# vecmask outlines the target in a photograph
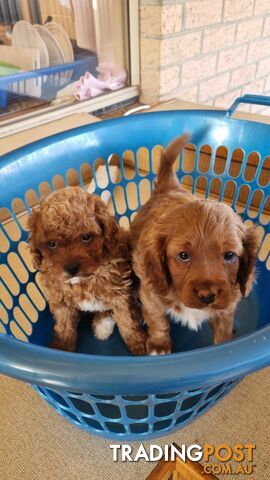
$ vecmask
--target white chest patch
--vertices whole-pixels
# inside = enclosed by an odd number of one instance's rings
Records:
[[[204,321],[205,321],[209,318],[209,314],[206,310],[195,309],[189,308],[182,304],[180,313],[173,308],[168,309],[166,313],[170,315],[175,322],[180,322],[183,326],[187,326],[192,330],[198,331]]]
[[[84,300],[78,304],[78,308],[82,311],[86,311],[95,312],[104,311],[108,310],[108,308],[105,304],[104,302],[97,300]]]
[[[65,281],[66,284],[70,284],[74,285],[75,284],[79,284],[81,280],[81,278],[79,277],[72,277],[66,280]]]

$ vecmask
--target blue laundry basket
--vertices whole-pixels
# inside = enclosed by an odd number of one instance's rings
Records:
[[[206,411],[233,388],[246,375],[270,364],[270,311],[269,307],[270,267],[269,245],[270,241],[270,125],[231,118],[231,114],[240,101],[270,105],[270,99],[266,97],[246,96],[239,99],[229,111],[174,111],[150,113],[106,121],[77,128],[33,143],[2,157],[0,163],[0,261],[0,372],[32,384],[45,400],[71,422],[93,434],[116,440],[143,440],[167,434],[184,426]],[[171,327],[175,354],[157,357],[134,357],[129,354],[117,331],[105,342],[93,338],[88,320],[82,320],[79,329],[78,353],[67,353],[46,348],[52,337],[53,322],[42,292],[38,274],[32,267],[27,246],[26,217],[41,198],[56,188],[78,183],[105,198],[121,224],[126,225],[140,206],[149,196],[156,170],[160,147],[184,131],[190,132],[191,139],[178,162],[177,173],[185,188],[190,189],[195,193],[230,203],[242,216],[244,221],[256,223],[262,239],[258,262],[258,279],[251,295],[240,303],[235,320],[235,340],[216,346],[211,345],[211,336],[208,324],[198,334],[176,324]],[[101,166],[103,175],[99,176]]]

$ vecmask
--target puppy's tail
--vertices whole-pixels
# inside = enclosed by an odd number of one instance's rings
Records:
[[[157,176],[155,180],[155,190],[159,192],[166,191],[178,186],[179,182],[173,170],[173,165],[177,158],[179,154],[182,150],[189,139],[189,134],[184,134],[172,140],[172,141],[161,155],[160,164]]]

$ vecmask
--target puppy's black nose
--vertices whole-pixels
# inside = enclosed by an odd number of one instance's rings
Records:
[[[213,303],[215,300],[216,299],[216,295],[213,293],[205,294],[207,295],[199,293],[198,295],[200,299],[203,303],[207,305]]]
[[[74,276],[78,273],[80,268],[80,264],[78,263],[73,262],[66,265],[64,267],[65,272],[73,276]]]

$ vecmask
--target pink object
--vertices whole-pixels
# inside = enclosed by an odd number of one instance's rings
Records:
[[[124,86],[126,81],[127,74],[123,67],[115,64],[105,63],[101,63],[96,69],[98,73],[98,78],[94,77],[91,73],[87,72],[81,77],[79,82],[76,86],[75,98],[80,101],[89,98],[94,97],[98,95],[107,90],[116,90]]]

